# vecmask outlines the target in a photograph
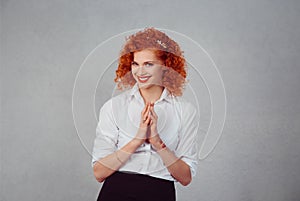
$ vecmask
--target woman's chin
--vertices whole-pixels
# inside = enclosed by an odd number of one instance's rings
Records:
[[[150,82],[142,83],[143,82],[138,82],[138,84],[139,88],[148,89],[154,86],[154,84]]]
[[[153,86],[153,84],[149,83],[138,83],[139,88],[147,89]]]

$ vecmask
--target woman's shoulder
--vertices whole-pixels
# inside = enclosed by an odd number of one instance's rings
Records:
[[[103,109],[114,108],[121,107],[119,106],[124,106],[124,103],[125,105],[129,97],[129,90],[125,90],[127,91],[124,91],[114,96],[113,96],[107,100],[106,100],[102,106]]]
[[[196,111],[197,108],[196,107],[192,101],[191,101],[186,98],[182,96],[178,96],[176,97],[175,98],[175,102],[176,102],[178,107],[179,107],[185,111],[189,112]]]

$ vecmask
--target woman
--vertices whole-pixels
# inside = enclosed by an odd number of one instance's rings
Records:
[[[97,201],[115,201],[138,200],[145,201],[150,200],[175,201],[176,197],[174,182],[178,182],[185,186],[190,183],[197,170],[197,149],[196,136],[198,123],[196,109],[193,105],[182,98],[182,91],[186,82],[186,63],[178,44],[162,32],[153,28],[147,28],[128,37],[126,43],[121,51],[115,81],[118,85],[118,89],[122,90],[127,88],[131,88],[109,100],[101,107],[94,144],[92,164],[95,177],[99,182],[104,182]]]

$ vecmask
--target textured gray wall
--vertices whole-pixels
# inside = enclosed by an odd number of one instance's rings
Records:
[[[1,156],[1,200],[6,201],[22,200],[26,201],[39,200],[51,201],[72,200],[95,200],[101,186],[94,178],[90,164],[91,157],[77,136],[73,121],[71,104],[73,85],[79,67],[85,58],[98,44],[114,35],[128,30],[150,26],[169,29],[186,34],[204,47],[210,54],[216,63],[223,78],[227,95],[227,116],[223,134],[217,146],[209,157],[199,163],[197,176],[188,187],[176,186],[178,201],[300,201],[300,170],[300,109],[299,105],[300,73],[300,30],[299,21],[300,5],[299,1],[278,1],[274,0],[244,1],[234,0],[222,1],[174,1],[110,1],[30,1],[1,0]],[[91,151],[92,137],[86,147]]]

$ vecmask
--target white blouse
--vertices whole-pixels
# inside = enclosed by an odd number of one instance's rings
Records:
[[[92,153],[92,168],[96,161],[108,155],[121,148],[134,138],[139,128],[141,113],[145,105],[137,84],[135,84],[132,88],[112,98],[103,104],[100,110],[99,119],[96,130],[96,136]],[[197,140],[197,132],[199,123],[196,107],[182,97],[176,97],[171,95],[165,87],[159,100],[154,103],[154,110],[158,117],[157,129],[160,137],[166,145],[175,155],[186,163],[190,167],[193,178],[196,174],[198,161],[197,160],[198,147]],[[134,152],[123,166],[118,171],[146,174],[155,177],[169,180],[177,182],[177,180],[172,176],[164,165],[162,160],[156,151],[152,148],[151,144],[144,143]]]

